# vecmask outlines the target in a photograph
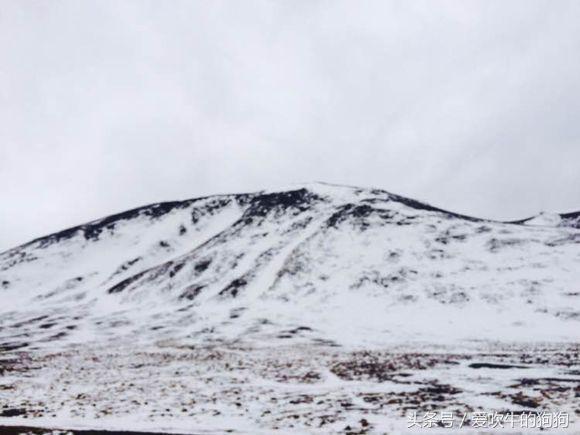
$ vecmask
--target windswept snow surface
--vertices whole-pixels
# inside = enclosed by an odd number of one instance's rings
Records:
[[[511,223],[495,222],[452,213],[381,190],[312,183],[286,189],[155,204],[115,215],[44,237],[0,254],[0,424],[220,433],[230,429],[242,433],[385,432],[406,432],[405,417],[412,411],[568,411],[572,430],[577,421],[580,374],[578,359],[580,307],[580,214],[546,215]],[[508,370],[470,368],[481,361],[509,365]]]

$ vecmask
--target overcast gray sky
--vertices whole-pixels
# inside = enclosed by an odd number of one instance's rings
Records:
[[[580,1],[549,0],[545,1],[295,1],[59,1],[0,1],[0,251],[62,228],[146,203],[218,193],[256,190],[279,184],[315,180],[383,188],[459,212],[500,219],[521,218],[541,210],[568,211],[580,208]]]

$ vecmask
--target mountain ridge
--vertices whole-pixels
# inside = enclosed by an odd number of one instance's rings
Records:
[[[90,238],[98,235],[102,229],[120,220],[132,219],[142,213],[154,218],[170,212],[177,208],[185,208],[195,202],[211,198],[245,197],[250,198],[267,192],[267,189],[254,192],[246,193],[226,193],[203,196],[181,200],[155,202],[135,207],[121,212],[108,215],[41,236],[0,252],[0,254],[36,243],[50,243],[71,237],[79,231],[86,231],[86,237]],[[347,188],[355,190],[366,190],[383,193],[415,208],[443,213],[460,218],[501,223],[524,224],[537,216],[535,215],[527,218],[512,220],[501,220],[486,218],[482,218],[455,212],[432,205],[424,201],[419,201],[412,198],[391,193],[382,189],[366,188],[320,182],[313,182],[309,183],[301,183],[281,191],[294,191],[306,189],[310,186],[317,185],[331,186],[337,188]],[[574,228],[580,228],[580,211],[573,211],[564,213],[556,213],[565,221],[571,221]]]
[[[193,203],[211,198],[229,198],[233,197],[240,198],[249,198],[269,192],[267,189],[254,192],[244,193],[227,193],[208,195],[181,200],[155,202],[139,206],[120,212],[98,218],[51,233],[36,238],[0,252],[2,254],[9,251],[36,243],[50,243],[71,237],[79,231],[84,231],[87,238],[96,237],[104,229],[118,221],[131,219],[138,216],[142,213],[153,218],[161,216],[175,209],[187,207]],[[391,193],[382,189],[372,188],[366,188],[322,182],[311,182],[307,183],[300,183],[280,191],[294,191],[311,188],[317,185],[328,186],[336,188],[346,188],[360,191],[364,190],[387,195],[392,198],[418,209],[422,209],[451,215],[459,218],[500,223],[523,224],[533,219],[538,215],[516,220],[500,220],[488,218],[481,218],[452,211],[431,205],[427,202],[396,194]],[[564,222],[569,221],[574,228],[580,228],[580,211],[574,211],[563,213],[554,213],[561,217]]]

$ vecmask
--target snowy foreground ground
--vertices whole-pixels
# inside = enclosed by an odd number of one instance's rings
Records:
[[[133,348],[127,343],[100,348],[79,347],[55,353],[47,351],[35,353],[13,351],[2,353],[0,385],[0,433],[11,433],[1,425],[78,429],[129,430],[151,432],[200,434],[207,433],[400,433],[541,433],[532,427],[543,419],[544,430],[556,433],[579,433],[580,395],[579,345],[512,346],[489,343],[473,343],[460,349],[426,347],[412,351],[401,346],[383,350],[349,351],[329,346],[298,345],[263,348],[240,346],[190,347],[168,342],[147,348]],[[49,431],[23,431],[27,433],[53,433]],[[522,425],[533,426],[522,430]]]

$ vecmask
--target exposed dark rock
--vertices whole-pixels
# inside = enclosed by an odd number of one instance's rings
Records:
[[[192,300],[196,298],[200,293],[205,286],[203,285],[192,285],[188,287],[181,293],[181,294],[179,298],[182,299]]]
[[[492,252],[497,252],[502,248],[516,246],[523,244],[526,241],[521,239],[515,238],[507,238],[503,239],[491,238],[488,243],[489,250]]]
[[[281,192],[258,195],[252,199],[247,209],[241,219],[248,224],[256,219],[261,219],[269,215],[277,216],[285,212],[289,212],[294,215],[306,211],[313,203],[321,200],[321,198],[306,189],[302,188],[294,191]]]
[[[195,270],[198,274],[203,272],[208,268],[211,263],[211,259],[206,259],[208,260],[203,260],[198,262],[194,267]]]
[[[562,219],[562,226],[566,226],[568,227],[580,229],[580,211],[576,212],[566,213],[559,215]]]
[[[0,417],[15,417],[24,415],[28,412],[25,409],[21,408],[9,408],[7,409],[3,409],[0,413]]]
[[[495,363],[471,363],[468,367],[475,369],[487,368],[494,369],[524,369],[529,368],[529,367],[518,365],[501,364]]]
[[[170,277],[174,277],[185,265],[185,263],[177,263],[173,265],[169,271],[169,275]]]
[[[107,293],[112,294],[121,292],[130,285],[139,279],[147,273],[147,271],[143,271],[122,281],[119,283],[108,289]]]
[[[122,264],[117,270],[114,274],[115,275],[116,275],[123,272],[127,270],[132,266],[138,262],[142,260],[142,257],[136,257],[136,258],[129,260]]]
[[[234,280],[229,284],[229,285],[222,290],[220,291],[219,295],[222,296],[229,296],[236,297],[240,289],[246,286],[248,281],[244,278],[239,278]]]

